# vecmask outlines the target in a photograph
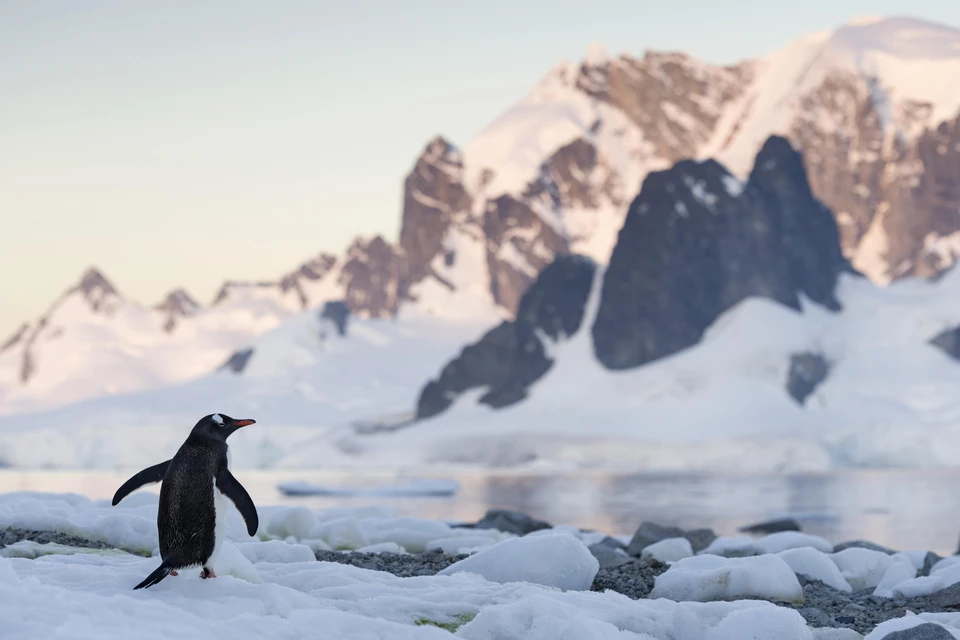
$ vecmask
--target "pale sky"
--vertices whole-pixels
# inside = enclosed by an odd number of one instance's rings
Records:
[[[100,267],[124,295],[149,305],[180,285],[206,304],[224,279],[274,279],[320,251],[341,252],[355,235],[381,233],[392,241],[398,232],[403,180],[428,138],[439,133],[461,146],[532,87],[557,61],[581,59],[592,42],[602,43],[610,52],[640,54],[648,48],[682,50],[717,64],[762,55],[807,32],[831,28],[862,14],[909,15],[960,26],[960,3],[953,0],[807,0],[803,2],[592,0],[372,0],[251,2],[247,0],[134,2],[0,0],[0,296],[0,341],[21,322],[40,313],[91,264]]]

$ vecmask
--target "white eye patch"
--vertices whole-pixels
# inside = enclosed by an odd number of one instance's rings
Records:
[[[214,422],[221,426],[223,426],[224,422],[223,418],[218,414],[214,414],[210,417]]]

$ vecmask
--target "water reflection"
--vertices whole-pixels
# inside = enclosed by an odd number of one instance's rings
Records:
[[[835,541],[865,539],[898,549],[931,549],[947,555],[955,552],[960,524],[960,472],[948,470],[864,470],[812,475],[614,475],[592,472],[545,475],[475,472],[424,475],[419,477],[456,478],[462,489],[453,497],[430,498],[336,497],[286,497],[275,488],[280,482],[298,481],[335,486],[377,485],[404,479],[388,472],[361,475],[316,471],[239,471],[238,475],[258,504],[304,505],[317,510],[330,507],[388,504],[400,515],[457,521],[475,521],[489,508],[516,509],[555,524],[569,524],[627,536],[645,519],[686,528],[710,527],[720,533],[734,535],[738,527],[764,519],[791,516],[800,520],[805,531]],[[95,471],[19,471],[0,469],[0,492],[19,491],[73,492],[97,499],[109,499],[130,473]],[[156,485],[145,490],[158,492]]]

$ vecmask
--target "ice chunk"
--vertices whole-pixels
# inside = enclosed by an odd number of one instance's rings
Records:
[[[685,558],[693,556],[693,552],[691,544],[686,538],[679,537],[675,538],[668,538],[647,546],[641,551],[641,558],[645,560],[652,559],[662,563],[675,562]]]
[[[382,542],[362,547],[356,550],[356,551],[364,553],[385,553],[404,554],[408,553],[406,549],[394,542]]]
[[[444,553],[451,554],[470,553],[491,546],[495,542],[487,536],[460,536],[454,537],[441,538],[427,542],[426,550],[441,549]]]
[[[214,571],[220,576],[229,575],[254,584],[261,584],[262,581],[257,570],[251,562],[243,554],[234,543],[229,540],[225,540],[213,567]]]
[[[442,522],[412,518],[392,518],[388,519],[368,519],[363,522],[363,531],[370,545],[385,542],[393,542],[403,547],[410,552],[421,552],[425,550],[426,544],[432,540],[452,536],[452,531],[450,526]]]
[[[883,552],[868,549],[853,547],[830,555],[830,556],[852,588],[856,591],[869,588],[875,588],[880,582],[886,572],[894,561],[893,557]]]
[[[650,598],[666,598],[677,601],[697,601],[704,602],[728,598],[752,596],[771,600],[798,603],[803,601],[802,588],[794,572],[783,559],[775,555],[767,555],[743,558],[725,558],[713,555],[701,555],[681,560],[670,567],[667,571],[656,578],[654,588],[650,594]]]
[[[310,547],[304,544],[293,544],[278,540],[271,540],[262,542],[241,542],[236,545],[239,550],[250,562],[257,563],[261,562],[282,563],[312,561],[316,559],[314,552]]]
[[[292,536],[298,540],[309,537],[314,528],[318,526],[318,520],[315,514],[305,507],[293,507],[278,510],[273,513],[265,530],[267,534],[281,538]]]
[[[756,555],[755,539],[745,536],[719,536],[708,546],[699,553],[722,556],[733,556]]]
[[[875,596],[890,598],[894,596],[894,589],[901,584],[915,578],[917,572],[910,558],[903,554],[896,554],[893,558],[893,562],[886,571],[874,591]]]
[[[765,536],[756,542],[755,546],[761,554],[773,554],[790,549],[809,547],[825,553],[832,553],[834,549],[833,545],[820,537],[793,531],[782,531]]]
[[[795,610],[784,608],[770,608],[735,611],[724,618],[720,623],[705,634],[704,640],[743,640],[747,638],[775,638],[779,640],[813,640],[813,634],[800,614]]]
[[[940,575],[919,577],[904,581],[895,586],[892,590],[894,597],[900,596],[908,598],[918,597],[934,593],[948,586]]]
[[[583,543],[572,536],[564,534],[535,536],[506,539],[452,565],[441,571],[440,575],[449,575],[461,572],[476,573],[493,582],[527,582],[554,587],[565,590],[589,590],[599,569],[599,563]]]
[[[310,538],[319,538],[325,541],[333,549],[354,549],[369,545],[370,541],[365,534],[363,526],[355,517],[345,517],[339,519],[323,522],[310,532]]]
[[[851,592],[852,588],[836,565],[827,554],[810,547],[805,547],[796,549],[789,549],[776,554],[785,561],[796,574],[803,575],[811,579],[818,580],[841,591]]]

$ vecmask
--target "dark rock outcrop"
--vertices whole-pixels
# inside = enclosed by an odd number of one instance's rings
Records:
[[[688,531],[672,526],[667,526],[645,521],[636,530],[627,548],[628,555],[639,557],[644,548],[666,539],[685,537],[691,544],[692,550],[696,553],[705,549],[717,538],[716,534],[710,529],[697,529]]]
[[[350,310],[346,302],[339,300],[333,301],[326,301],[320,314],[321,318],[329,319],[335,325],[340,336],[345,336],[347,332],[347,325],[350,314]]]
[[[487,511],[484,517],[472,527],[476,529],[493,529],[522,536],[535,531],[552,528],[551,524],[520,512],[501,509],[493,509]]]
[[[741,532],[755,534],[768,534],[787,531],[801,532],[801,527],[794,519],[788,518],[763,522],[742,527],[738,530]]]
[[[930,344],[937,347],[954,359],[960,360],[960,326],[943,331],[930,340]]]
[[[682,161],[669,170],[649,174],[638,197],[633,201],[604,277],[600,307],[592,329],[596,356],[609,369],[629,369],[675,353],[698,342],[706,328],[723,312],[749,296],[767,297],[799,311],[799,293],[835,312],[841,308],[833,293],[839,272],[851,269],[840,251],[838,229],[830,212],[811,194],[800,155],[782,138],[773,135],[762,148],[746,185],[741,185],[715,161]]]
[[[803,353],[791,354],[786,384],[787,391],[799,404],[803,405],[805,401],[813,392],[828,376],[830,369],[830,364],[822,354],[805,352]]]
[[[163,325],[164,332],[170,333],[175,329],[181,319],[192,316],[200,310],[200,305],[183,289],[176,289],[169,294],[162,302],[154,307],[154,309],[164,314],[165,318]]]
[[[574,334],[581,326],[596,267],[591,260],[578,256],[561,256],[545,269],[523,297],[515,321],[505,321],[485,334],[479,341],[464,348],[459,356],[446,365],[438,378],[429,382],[422,390],[417,405],[417,418],[427,418],[446,410],[459,395],[470,389],[486,387],[487,391],[479,401],[495,408],[507,406],[525,398],[529,386],[545,374],[553,364],[546,352],[544,337],[555,342]]]
[[[248,348],[234,352],[220,368],[222,370],[227,370],[237,374],[241,373],[244,371],[255,351],[253,348]]]

